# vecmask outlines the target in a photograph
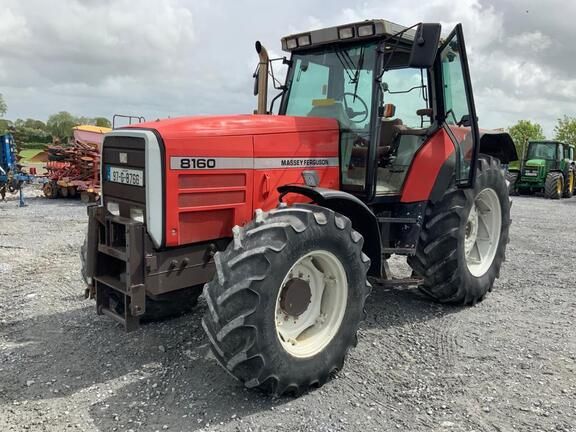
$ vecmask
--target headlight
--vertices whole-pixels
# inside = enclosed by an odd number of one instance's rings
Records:
[[[311,43],[310,35],[302,35],[304,36],[299,36],[297,40],[298,44],[299,47],[310,45]]]
[[[354,28],[352,27],[346,27],[338,29],[339,38],[342,39],[349,39],[354,37]]]
[[[131,208],[130,211],[130,218],[135,221],[137,222],[144,223],[144,214],[143,209],[139,208]]]
[[[291,38],[286,40],[286,45],[287,49],[293,49],[297,48],[298,44],[297,45],[297,41],[295,38]]]
[[[107,210],[113,215],[115,216],[119,216],[120,215],[119,204],[115,202],[109,201],[108,201],[106,205]]]
[[[363,37],[370,36],[374,35],[374,25],[372,24],[368,24],[366,25],[362,25],[357,27],[357,33],[359,37]]]

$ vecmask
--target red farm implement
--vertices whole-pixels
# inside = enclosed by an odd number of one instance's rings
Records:
[[[46,197],[51,198],[81,196],[83,200],[90,201],[96,200],[100,193],[100,151],[104,133],[111,129],[92,126],[77,126],[74,131],[74,143],[70,146],[53,145],[47,148],[48,160],[46,167],[48,180],[43,187],[43,191]]]

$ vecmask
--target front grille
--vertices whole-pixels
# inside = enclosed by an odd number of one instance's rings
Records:
[[[539,172],[539,169],[537,168],[526,167],[523,171],[523,175],[526,176],[530,177],[534,177],[538,176]]]
[[[119,207],[120,216],[130,218],[130,208],[140,208],[145,214],[146,202],[145,163],[145,142],[143,138],[136,137],[110,136],[104,140],[102,154],[102,170],[103,174],[102,189],[102,194],[105,208],[109,202],[117,203]],[[144,185],[140,186],[111,181],[108,177],[108,171],[110,168],[119,169],[128,169],[132,172],[141,171]]]

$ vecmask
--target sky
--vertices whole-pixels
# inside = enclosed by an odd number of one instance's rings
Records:
[[[105,116],[110,118],[114,113],[142,115],[149,119],[201,114],[249,113],[255,108],[252,74],[258,61],[253,42],[260,40],[273,56],[282,56],[279,39],[287,34],[367,19],[380,18],[408,26],[422,21],[441,23],[446,34],[458,23],[463,23],[480,126],[487,128],[509,127],[521,118],[539,122],[550,138],[557,119],[563,115],[576,116],[576,34],[572,17],[576,16],[576,1],[558,0],[346,0],[293,0],[289,1],[259,0],[0,0],[0,90],[8,106],[7,119],[34,118],[46,120],[50,114],[63,110],[85,117]]]

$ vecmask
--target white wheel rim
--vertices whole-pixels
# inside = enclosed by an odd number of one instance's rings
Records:
[[[500,239],[502,222],[501,217],[501,206],[497,193],[492,189],[486,188],[477,195],[468,217],[466,228],[464,244],[467,267],[472,275],[476,277],[481,277],[488,271],[492,264],[497,252]]]
[[[283,281],[276,300],[275,311],[275,326],[279,341],[285,350],[292,356],[302,358],[312,357],[320,352],[332,341],[339,329],[346,311],[348,295],[348,285],[346,273],[340,260],[332,253],[322,250],[318,250],[309,253],[298,259],[288,272]],[[291,302],[295,298],[298,302]]]

